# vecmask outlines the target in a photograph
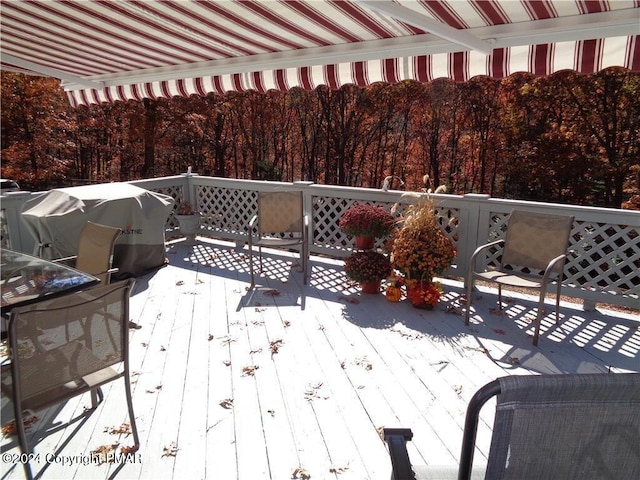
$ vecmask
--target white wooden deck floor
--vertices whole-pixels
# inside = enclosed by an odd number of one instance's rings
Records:
[[[562,304],[562,327],[555,327],[552,314],[546,319],[538,348],[532,346],[530,318],[535,314],[535,300],[518,294],[502,316],[495,311],[496,292],[480,291],[472,326],[465,327],[460,313],[461,283],[445,281],[446,295],[434,311],[414,310],[407,301],[391,304],[381,295],[361,295],[344,279],[341,262],[313,257],[311,284],[302,287],[300,269],[294,254],[275,252],[265,255],[265,271],[255,292],[247,291],[249,277],[246,253],[226,243],[202,239],[193,247],[177,242],[168,247],[169,266],[138,279],[131,300],[131,319],[141,327],[130,332],[135,414],[141,438],[141,450],[129,461],[87,465],[92,451],[114,445],[114,453],[133,442],[129,436],[110,433],[128,419],[121,381],[105,388],[105,399],[93,413],[82,415],[90,400],[86,396],[37,414],[38,421],[30,427],[30,441],[39,457],[32,470],[42,478],[191,479],[389,479],[390,467],[387,451],[376,430],[383,426],[410,426],[415,434],[409,450],[415,464],[454,465],[458,460],[465,410],[471,395],[484,384],[503,375],[640,371],[640,334],[638,317],[607,311],[583,312],[577,305]],[[482,414],[476,461],[485,462],[491,433],[492,405]],[[22,467],[3,455],[1,478],[24,478]],[[14,435],[2,438],[2,453],[18,453]],[[2,425],[12,419],[11,405],[3,398]]]

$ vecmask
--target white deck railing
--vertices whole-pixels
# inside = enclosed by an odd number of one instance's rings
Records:
[[[570,214],[575,216],[570,249],[571,253],[565,268],[564,294],[583,299],[591,306],[597,302],[640,308],[640,212],[635,211],[496,199],[485,195],[431,195],[436,203],[441,226],[456,244],[458,255],[448,275],[463,278],[466,274],[470,257],[477,246],[503,236],[509,212],[515,208],[546,213]],[[185,174],[176,176],[130,182],[143,188],[170,195],[178,201],[186,200],[197,206],[202,215],[201,234],[234,241],[239,245],[246,241],[246,227],[257,207],[257,192],[264,190],[303,190],[305,209],[310,219],[310,252],[336,257],[343,257],[349,254],[353,243],[337,228],[341,216],[354,202],[366,202],[378,204],[388,208],[399,202],[397,214],[401,216],[403,205],[414,200],[402,196],[404,192],[320,185],[307,182],[285,183],[229,179]],[[33,251],[34,242],[20,221],[20,211],[23,203],[34,195],[23,193],[2,197],[3,245],[27,252]],[[171,215],[166,226],[168,236],[177,233],[179,228]],[[486,263],[495,263],[500,252],[493,252]]]

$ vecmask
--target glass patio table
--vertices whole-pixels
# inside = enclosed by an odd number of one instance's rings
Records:
[[[45,298],[56,297],[98,284],[100,280],[93,276],[62,264],[23,253],[3,248],[0,252],[0,271],[1,311],[2,317],[6,316],[12,308],[35,303]]]

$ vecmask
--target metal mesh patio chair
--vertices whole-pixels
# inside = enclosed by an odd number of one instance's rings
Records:
[[[31,451],[26,437],[23,415],[25,411],[34,412],[65,401],[80,394],[91,392],[92,409],[96,407],[103,398],[100,386],[120,378],[124,379],[129,418],[134,441],[134,451],[140,446],[135,420],[130,386],[128,337],[129,333],[129,297],[133,279],[76,292],[66,296],[11,310],[9,325],[10,362],[2,366],[2,392],[12,400],[19,445],[23,453],[27,454]],[[25,464],[26,477],[31,478],[30,465]]]
[[[308,218],[304,213],[302,191],[275,191],[273,192],[258,192],[258,209],[257,214],[253,216],[249,223],[248,230],[248,241],[251,279],[251,288],[255,285],[254,263],[253,256],[253,245],[258,246],[260,262],[260,271],[262,271],[262,247],[273,248],[283,248],[288,249],[294,247],[299,248],[303,272],[303,282],[307,284],[308,254],[308,242],[307,238]],[[254,230],[257,230],[257,240],[254,236]]]
[[[471,399],[466,416],[459,467],[457,473],[457,479],[482,478],[489,480],[571,480],[594,479],[623,480],[640,477],[640,374],[636,373],[611,374],[520,375],[500,378],[482,387]],[[412,466],[406,448],[406,441],[412,438],[411,429],[384,429],[384,437],[389,446],[393,469],[393,480],[435,479],[456,478],[455,473],[448,477],[442,474],[442,469],[433,469],[427,466]],[[475,443],[480,411],[485,402],[497,395],[492,437],[486,468],[477,469],[473,464]]]
[[[77,251],[77,255],[56,260],[56,261],[64,263],[84,272],[88,273],[100,279],[102,284],[108,284],[110,281],[111,274],[117,272],[118,268],[112,268],[115,243],[122,230],[119,228],[103,225],[88,221],[83,227],[80,233]]]
[[[570,235],[574,219],[573,216],[550,215],[524,211],[514,210],[509,217],[506,238],[477,247],[471,258],[466,283],[467,302],[465,316],[465,324],[469,325],[473,288],[475,279],[498,284],[498,305],[502,310],[502,285],[539,290],[539,297],[533,344],[537,346],[542,319],[544,315],[544,302],[548,285],[553,282],[557,284],[556,311],[556,325],[559,321],[559,306],[563,272]],[[476,262],[479,255],[487,250],[502,246],[500,266],[483,271],[476,271]]]

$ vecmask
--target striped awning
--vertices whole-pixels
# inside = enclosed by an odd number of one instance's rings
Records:
[[[336,89],[345,84],[368,85],[377,81],[396,82],[408,79],[427,82],[444,76],[460,82],[482,74],[500,79],[516,72],[530,72],[540,76],[567,69],[589,74],[614,65],[640,72],[640,1],[636,0],[403,0],[389,1],[349,0],[261,1],[165,0],[33,0],[2,0],[0,7],[0,44],[3,69],[60,77],[72,105],[236,91],[302,88],[313,89],[322,84]]]

